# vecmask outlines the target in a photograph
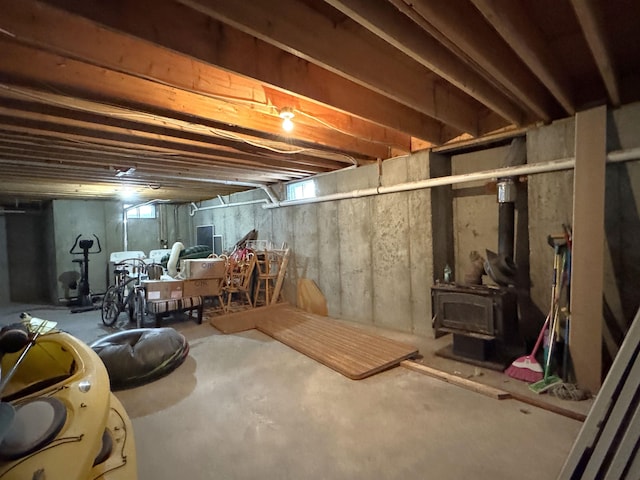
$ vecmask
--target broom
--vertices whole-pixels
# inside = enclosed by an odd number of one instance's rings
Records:
[[[550,366],[553,353],[553,349],[555,342],[555,333],[557,328],[558,318],[558,311],[556,310],[549,335],[549,348],[546,359],[544,374],[543,378],[529,385],[529,389],[535,393],[540,394],[545,392],[555,385],[562,383],[562,379],[558,376],[554,375],[550,375]]]
[[[550,375],[550,366],[554,348],[556,332],[558,328],[559,318],[559,300],[555,306],[551,328],[549,332],[549,347],[545,363],[544,375],[543,378],[529,385],[529,389],[535,393],[540,394],[545,392],[555,385],[562,383],[562,379],[558,376],[554,375]],[[563,259],[561,274],[561,283],[559,291],[561,293],[564,283],[564,265],[566,261],[566,257],[563,253],[562,259]],[[560,296],[558,292],[558,297]]]
[[[550,320],[550,313],[546,318],[546,319],[531,353],[527,355],[518,358],[505,370],[505,374],[515,379],[521,380],[530,383],[539,381],[543,379],[543,370],[535,356],[542,342]]]
[[[530,383],[540,381],[543,377],[543,369],[536,359],[535,356],[541,344],[558,300],[557,289],[557,284],[559,265],[559,247],[554,244],[553,271],[553,275],[551,289],[551,304],[550,309],[533,349],[530,354],[518,358],[506,369],[504,373],[513,378]]]

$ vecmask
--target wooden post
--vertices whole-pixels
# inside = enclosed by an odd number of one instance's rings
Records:
[[[571,313],[569,345],[577,383],[595,393],[599,390],[602,380],[602,338],[603,306],[602,302],[603,282],[604,236],[604,209],[606,162],[606,133],[607,113],[605,105],[576,114],[575,137],[575,160],[573,216],[573,239],[571,285]]]

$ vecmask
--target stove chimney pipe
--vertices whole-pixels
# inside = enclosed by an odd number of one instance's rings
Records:
[[[497,198],[499,205],[498,236],[498,255],[511,261],[514,257],[515,241],[515,205],[517,193],[516,177],[504,177],[497,180]],[[504,167],[526,164],[526,144],[523,136],[513,139],[508,152],[502,164],[503,168]]]

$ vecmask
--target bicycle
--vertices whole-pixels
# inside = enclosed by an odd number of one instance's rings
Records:
[[[110,327],[114,325],[122,312],[127,311],[130,323],[136,321],[138,327],[141,327],[144,314],[146,307],[145,301],[144,288],[141,284],[141,279],[146,274],[147,266],[143,260],[137,258],[125,260],[117,264],[114,270],[115,280],[115,284],[110,286],[107,290],[103,298],[102,307],[102,320],[104,325]],[[129,266],[134,271],[136,275],[130,276]]]

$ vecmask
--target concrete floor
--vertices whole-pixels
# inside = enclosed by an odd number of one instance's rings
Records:
[[[515,400],[496,400],[400,367],[354,382],[255,330],[224,336],[207,323],[198,325],[191,321],[168,323],[184,334],[191,344],[188,360],[168,376],[144,386],[116,393],[133,420],[140,480],[189,479],[377,479],[555,479],[582,424],[580,422]],[[31,315],[59,322],[59,327],[88,343],[113,331],[101,326],[99,311],[71,314],[63,308],[15,305],[0,308],[0,324],[15,321],[20,311],[29,310]],[[430,350],[429,339],[413,337],[422,352]],[[569,402],[575,408],[588,410],[589,403]],[[411,336],[389,333],[408,342]],[[476,367],[469,367],[476,375],[484,376]],[[455,370],[464,366],[448,365]]]

